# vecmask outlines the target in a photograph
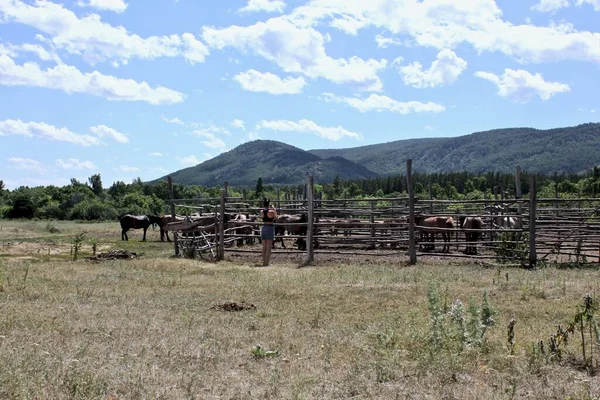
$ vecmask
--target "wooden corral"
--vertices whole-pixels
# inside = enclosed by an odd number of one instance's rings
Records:
[[[539,262],[579,263],[600,261],[600,199],[537,199],[534,181],[530,182],[530,194],[528,198],[520,198],[519,167],[516,174],[517,191],[513,199],[505,198],[503,189],[494,199],[474,200],[441,200],[415,198],[412,192],[411,165],[410,159],[407,164],[409,196],[394,198],[345,199],[322,200],[313,194],[313,177],[308,178],[305,198],[280,198],[277,190],[277,198],[272,201],[279,215],[306,215],[305,223],[275,223],[276,230],[285,232],[284,236],[278,235],[273,253],[304,254],[307,263],[327,254],[368,255],[406,255],[408,263],[415,264],[420,257],[472,258],[533,267]],[[261,207],[259,200],[228,197],[226,185],[219,198],[187,199],[172,199],[171,211],[186,215],[186,220],[168,224],[165,229],[174,233],[175,253],[190,257],[197,255],[222,260],[227,252],[260,254],[260,228],[262,224],[257,217]],[[480,221],[479,225],[467,222]],[[448,241],[444,246],[443,235]]]

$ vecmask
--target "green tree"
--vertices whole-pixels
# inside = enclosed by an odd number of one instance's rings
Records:
[[[263,181],[262,177],[259,177],[257,181],[255,192],[256,192],[256,197],[260,197],[264,191]]]
[[[95,174],[88,178],[88,180],[91,186],[92,190],[96,196],[100,196],[101,195],[103,190],[101,178],[100,174]]]
[[[32,199],[31,192],[28,190],[19,190],[13,193],[12,202],[12,206],[7,215],[8,218],[33,218],[35,209]]]
[[[334,196],[339,196],[341,192],[342,189],[341,182],[339,175],[340,174],[336,174],[336,175],[333,182],[333,192]]]
[[[4,182],[2,181],[4,180],[0,180],[0,192],[2,192],[4,190],[5,186]]]

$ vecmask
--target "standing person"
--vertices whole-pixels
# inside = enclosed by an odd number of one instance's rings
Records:
[[[272,246],[275,238],[275,231],[273,223],[277,217],[276,211],[274,207],[270,205],[269,199],[265,197],[263,200],[263,208],[260,212],[260,216],[263,220],[263,224],[261,232],[262,246],[263,266],[268,266],[270,259]]]

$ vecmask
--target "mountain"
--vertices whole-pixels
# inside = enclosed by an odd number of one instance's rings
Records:
[[[226,180],[232,185],[247,186],[254,185],[260,176],[265,184],[298,184],[304,182],[309,169],[313,170],[316,182],[329,182],[338,174],[343,179],[359,179],[403,173],[406,159],[412,158],[414,171],[430,172],[466,171],[476,173],[491,171],[513,172],[516,165],[529,172],[558,173],[577,173],[590,170],[594,166],[600,164],[600,123],[589,123],[571,127],[542,130],[530,128],[498,129],[450,138],[434,138],[402,140],[379,144],[341,149],[319,149],[306,151],[277,141],[259,140],[245,143],[208,161],[170,174],[175,183],[211,186],[220,185]],[[164,180],[166,176],[155,181]]]
[[[412,158],[414,171],[427,172],[465,171],[476,173],[491,171],[512,172],[518,164],[525,170],[532,172],[554,173],[577,173],[585,171],[600,163],[600,123],[588,123],[572,127],[541,130],[530,128],[519,128],[499,129],[474,133],[460,137],[402,140],[373,145],[342,149],[331,149],[309,150],[310,153],[321,157],[342,157],[362,165],[381,176],[400,173],[404,170],[406,159]]]
[[[226,180],[231,185],[246,186],[255,185],[258,178],[262,176],[264,184],[297,184],[305,181],[308,171],[312,169],[316,182],[332,181],[337,174],[352,179],[374,178],[378,175],[365,167],[343,158],[335,156],[323,158],[312,154],[306,151],[281,142],[266,140],[256,140],[241,145],[212,159],[195,166],[180,170],[171,174],[174,183],[210,186],[221,185]],[[165,180],[166,176],[155,181]]]

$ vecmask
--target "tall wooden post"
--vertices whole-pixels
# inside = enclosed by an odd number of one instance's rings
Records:
[[[220,209],[220,215],[218,227],[219,236],[218,259],[220,261],[224,259],[224,237],[225,225],[224,221],[225,217],[225,206],[226,194],[225,189],[221,190]]]
[[[429,183],[429,200],[432,201],[433,199],[433,191],[431,183]],[[429,212],[432,216],[433,212],[433,202],[430,202],[429,211]]]
[[[521,168],[518,164],[516,167],[515,178],[516,199],[520,200],[522,196],[521,187]],[[521,202],[517,203],[518,212],[519,216],[522,213]]]
[[[529,267],[534,268],[537,263],[536,238],[536,218],[537,198],[535,177],[531,175],[530,182],[530,193],[529,216]]]
[[[228,181],[224,181],[224,186],[225,196],[227,199],[228,195]]]
[[[276,206],[279,211],[281,207],[280,204],[280,188],[281,187],[277,186],[276,191],[277,206]]]
[[[374,224],[375,220],[374,210],[375,212],[374,201],[370,201],[370,219],[371,227],[370,232],[371,240],[370,245],[370,249],[375,249],[375,228]]]
[[[409,197],[409,265],[415,265],[417,261],[416,251],[415,234],[415,215],[414,210],[415,206],[414,191],[412,179],[412,159],[408,159],[406,162],[407,178],[407,185]]]
[[[247,193],[246,189],[242,189],[242,197],[243,201],[246,201],[247,197]]]
[[[308,216],[308,222],[306,240],[307,249],[306,260],[306,265],[314,261],[314,253],[313,232],[314,224],[313,226],[314,216],[314,212],[313,208],[314,202],[313,190],[314,178],[312,174],[308,178],[307,190]]]
[[[500,196],[501,200],[505,200],[505,196],[503,183],[501,183],[500,186]]]
[[[174,198],[174,192],[172,182],[172,178],[168,175],[167,182],[168,180],[168,185],[170,204],[172,220],[173,222],[176,221],[175,207]],[[173,233],[172,231],[174,247],[174,251],[176,256],[179,256],[179,249],[177,236],[174,231]]]

